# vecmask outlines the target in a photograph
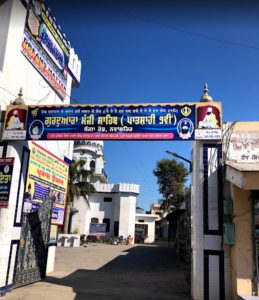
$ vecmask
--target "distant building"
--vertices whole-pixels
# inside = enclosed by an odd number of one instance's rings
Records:
[[[89,204],[81,197],[74,199],[73,208],[75,212],[72,216],[71,227],[71,232],[76,232],[83,234],[90,235],[90,223],[106,223],[106,234],[105,238],[108,239],[112,235],[126,237],[130,235],[135,238],[135,231],[136,227],[141,228],[135,224],[145,225],[146,242],[154,242],[155,220],[156,216],[146,215],[143,209],[136,208],[136,200],[139,193],[139,185],[127,183],[118,183],[114,184],[108,183],[108,178],[104,171],[104,167],[105,161],[103,151],[103,141],[75,141],[73,159],[82,159],[86,161],[86,169],[93,171],[93,177],[91,181],[97,192],[89,194],[88,199]]]
[[[161,204],[159,203],[152,203],[150,207],[150,213],[153,214],[154,214],[160,217],[161,219],[162,215]]]
[[[136,233],[141,230],[143,231],[144,235],[144,242],[147,243],[152,243],[154,242],[156,237],[155,235],[155,231],[156,221],[158,217],[157,216],[152,214],[136,213],[135,218],[135,229]]]

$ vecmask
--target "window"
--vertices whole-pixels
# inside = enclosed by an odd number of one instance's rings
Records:
[[[99,219],[97,218],[91,218],[91,223],[99,223]]]
[[[104,197],[104,202],[112,202],[112,197]]]
[[[90,169],[93,170],[95,169],[95,162],[93,159],[90,163]]]
[[[119,234],[119,221],[114,221],[114,236],[118,236]]]
[[[139,223],[144,223],[144,220],[138,220]]]
[[[104,224],[105,222],[106,226],[106,232],[109,232],[110,230],[110,219],[108,218],[104,218],[103,221]]]

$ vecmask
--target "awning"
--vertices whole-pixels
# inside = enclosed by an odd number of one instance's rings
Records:
[[[246,190],[259,190],[259,163],[241,163],[228,160],[226,162],[226,179],[230,182],[237,186],[241,189]]]

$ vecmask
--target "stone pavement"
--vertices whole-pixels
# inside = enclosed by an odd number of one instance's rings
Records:
[[[173,249],[168,247],[167,243],[163,242],[159,242],[151,245],[142,244],[129,246],[125,245],[89,244],[85,247],[75,248],[66,248],[58,247],[56,252],[55,271],[49,274],[44,281],[39,282],[18,288],[7,294],[1,299],[5,300],[72,300],[81,300],[85,299],[94,300],[141,300],[145,299],[154,300],[154,299],[161,300],[189,300],[193,299],[189,296],[183,266],[177,264]]]

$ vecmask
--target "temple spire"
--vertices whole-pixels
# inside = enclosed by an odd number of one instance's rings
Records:
[[[21,87],[18,94],[18,97],[14,99],[11,103],[11,105],[23,105],[25,104],[23,98],[23,91],[22,87]]]
[[[211,96],[210,97],[208,93],[209,91],[207,83],[205,83],[204,88],[204,95],[201,97],[200,102],[213,102],[213,98]]]

